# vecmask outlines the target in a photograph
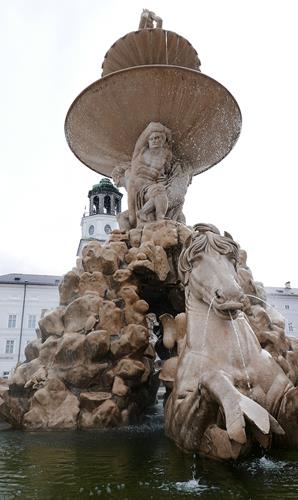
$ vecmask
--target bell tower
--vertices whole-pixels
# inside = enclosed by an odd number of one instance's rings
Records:
[[[81,222],[81,238],[78,249],[77,255],[81,256],[83,247],[91,240],[97,240],[101,243],[104,243],[112,230],[118,228],[117,218],[116,217],[121,211],[121,200],[123,195],[108,178],[102,178],[99,183],[94,185],[88,194],[89,202],[89,211],[83,215]]]

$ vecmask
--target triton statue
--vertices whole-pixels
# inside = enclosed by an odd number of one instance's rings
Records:
[[[124,167],[116,166],[112,173],[113,179],[117,186],[122,186],[126,188],[128,195],[128,212],[129,228],[134,228],[139,223],[167,218],[181,222],[185,222],[185,218],[182,212],[183,203],[187,188],[191,181],[191,169],[185,167],[184,172],[182,167],[178,162],[172,163],[172,146],[171,131],[162,124],[151,122],[142,133],[136,143],[131,162]],[[120,229],[122,226],[123,216],[119,216]],[[127,229],[126,224],[123,229]]]

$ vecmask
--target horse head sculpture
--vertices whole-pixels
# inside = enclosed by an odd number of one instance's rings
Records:
[[[243,308],[244,294],[237,280],[237,275],[236,264],[238,260],[239,252],[239,246],[226,232],[224,236],[221,236],[216,226],[201,224],[194,226],[195,232],[190,237],[185,248],[180,255],[179,264],[179,272],[181,279],[185,286],[191,288],[196,298],[203,301],[208,305],[212,304],[212,308],[217,315],[225,319],[230,319],[230,316],[235,317],[238,311]]]

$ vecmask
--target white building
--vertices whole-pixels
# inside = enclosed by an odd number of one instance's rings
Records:
[[[290,283],[291,282],[287,282],[284,288],[265,287],[267,296],[267,300],[269,304],[276,308],[285,318],[285,331],[286,335],[298,337],[298,288],[291,288]]]
[[[9,274],[0,276],[0,377],[7,377],[18,362],[24,360],[24,350],[26,345],[32,340],[36,338],[36,334],[35,329],[37,328],[39,319],[43,316],[46,311],[56,307],[59,302],[58,285],[62,277],[58,276],[34,275],[27,274]]]

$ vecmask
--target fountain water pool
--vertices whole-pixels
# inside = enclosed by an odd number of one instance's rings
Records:
[[[92,497],[135,500],[143,497],[156,500],[169,499],[184,499],[197,497],[205,499],[264,499],[297,498],[298,478],[298,451],[280,451],[235,462],[223,463],[182,454],[170,440],[165,437],[163,429],[163,411],[161,402],[148,413],[143,424],[136,427],[105,431],[34,432],[4,431],[0,432],[0,499],[11,499],[16,498],[29,499],[82,499]]]

